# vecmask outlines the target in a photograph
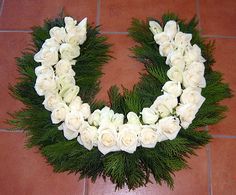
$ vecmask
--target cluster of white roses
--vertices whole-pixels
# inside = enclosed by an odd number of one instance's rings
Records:
[[[182,127],[186,129],[191,123],[205,98],[201,96],[201,90],[206,84],[204,76],[204,59],[201,55],[201,49],[196,45],[191,46],[190,41],[193,35],[180,32],[178,26],[175,21],[168,21],[163,31],[161,27],[156,21],[149,21],[150,29],[154,35],[154,39],[159,46],[160,55],[167,57],[166,64],[170,66],[167,75],[170,79],[163,87],[164,94],[158,97],[150,108],[143,108],[140,117],[132,111],[127,114],[127,123],[124,123],[124,114],[115,113],[108,106],[90,113],[90,107],[87,103],[83,103],[80,97],[78,96],[79,88],[75,83],[75,73],[71,68],[75,63],[74,59],[80,55],[80,50],[79,45],[83,44],[86,39],[86,35],[87,19],[82,20],[77,26],[77,22],[69,17],[65,17],[65,28],[54,27],[49,31],[51,38],[46,40],[41,49],[34,57],[35,61],[43,64],[36,68],[35,72],[37,76],[35,87],[36,92],[41,96],[46,96],[43,104],[46,109],[52,112],[51,117],[52,123],[61,125],[57,128],[63,131],[65,138],[69,140],[76,138],[81,145],[90,150],[95,146],[104,154],[114,151],[122,150],[132,154],[138,146],[153,148],[157,143],[168,139],[171,140],[175,138]]]

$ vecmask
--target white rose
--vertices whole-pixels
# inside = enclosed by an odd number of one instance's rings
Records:
[[[66,116],[69,111],[69,107],[64,103],[60,103],[58,104],[57,104],[56,108],[52,111],[51,115],[51,119],[53,124],[57,124],[65,120]]]
[[[99,126],[100,123],[101,111],[97,109],[98,110],[96,110],[89,116],[88,120],[89,124],[96,126]]]
[[[109,124],[112,122],[112,119],[114,115],[114,111],[109,108],[110,107],[105,106],[101,111],[100,120],[100,125]]]
[[[161,117],[165,117],[169,115],[169,114],[173,112],[173,109],[177,106],[178,102],[177,98],[171,95],[166,93],[167,94],[164,94],[158,97],[157,98],[154,102],[152,106],[150,107],[154,109],[155,109],[156,113],[157,111]]]
[[[165,57],[172,52],[173,52],[174,48],[172,43],[168,42],[164,42],[164,43],[160,45],[159,50],[161,56],[165,56]]]
[[[118,151],[119,149],[117,145],[117,131],[115,126],[113,125],[109,125],[105,126],[100,126],[98,129],[98,150],[104,154],[104,155],[110,152],[114,151]]]
[[[66,103],[70,103],[77,95],[79,92],[79,87],[77,86],[73,86],[71,87],[67,90],[66,91],[63,95],[63,97],[62,95],[63,99]]]
[[[130,112],[127,114],[128,124],[133,124],[140,125],[141,123],[139,119],[139,118],[136,113],[132,112]]]
[[[168,54],[170,55],[167,56],[166,63],[167,64],[169,64],[171,66],[175,66],[179,68],[180,70],[184,70],[185,66],[185,63],[183,55],[181,51],[175,50],[177,51],[174,51]]]
[[[72,44],[76,45],[79,44],[80,44],[80,45],[84,43],[86,39],[87,29],[86,30],[87,26],[87,18],[84,18],[74,29],[69,32],[68,33],[66,37],[66,42]]]
[[[162,28],[158,22],[154,21],[149,21],[149,28],[153,34],[154,35],[155,35],[162,32]]]
[[[138,134],[139,134],[141,129],[140,128],[138,125],[130,124],[124,124],[119,127],[118,140],[118,144],[119,148],[123,151],[125,151],[129,153],[133,153],[136,149],[138,145]]]
[[[46,39],[42,46],[42,48],[55,48],[53,49],[58,50],[60,45],[54,38],[49,38],[51,39]]]
[[[51,65],[55,65],[58,61],[58,50],[54,47],[50,48],[41,48],[41,50],[37,53],[34,55],[34,59],[37,63],[38,62],[42,63],[42,65],[51,66]]]
[[[188,70],[183,72],[183,84],[185,88],[190,87],[196,87],[205,88],[206,86],[206,81],[203,75],[196,73],[190,70]]]
[[[182,68],[176,67],[178,66],[174,66],[172,67],[167,71],[167,75],[170,80],[178,82],[182,82],[183,78],[183,73],[181,69]]]
[[[192,36],[193,35],[189,33],[188,35],[188,33],[178,32],[175,36],[174,42],[175,40],[175,45],[181,48],[185,48],[187,45],[191,45],[190,40],[191,42]]]
[[[198,107],[196,105],[192,104],[180,104],[176,109],[176,113],[178,117],[179,115],[181,122],[181,126],[185,129],[189,128],[188,127],[192,122],[195,117],[195,116],[198,111]]]
[[[35,72],[36,76],[49,75],[47,76],[54,77],[54,71],[52,67],[50,66],[40,65],[42,66],[39,66],[35,68]]]
[[[68,140],[71,140],[77,137],[79,133],[79,131],[77,130],[72,130],[67,127],[65,123],[62,124],[64,137]]]
[[[61,60],[55,65],[56,73],[56,74],[61,76],[62,75],[66,74],[68,75],[75,76],[75,72],[73,71],[71,62],[69,60],[63,59]]]
[[[69,105],[69,108],[72,110],[70,111],[80,112],[81,108],[82,102],[81,98],[78,96],[74,98]]]
[[[167,81],[162,88],[163,91],[167,92],[167,93],[172,95],[176,97],[180,96],[182,92],[182,90],[180,82],[172,81]]]
[[[189,87],[189,88],[184,89],[182,94],[180,98],[181,103],[186,104],[193,104],[197,106],[199,109],[203,103],[205,100],[205,99],[197,89]]]
[[[158,113],[156,113],[154,109],[150,108],[143,108],[142,113],[141,111],[142,117],[142,121],[146,124],[153,124],[157,121],[159,117]]]
[[[62,97],[64,93],[71,87],[75,85],[75,80],[73,76],[71,75],[65,74],[67,75],[61,75],[63,76],[56,77],[56,80],[57,84],[59,90],[60,88],[60,94]]]
[[[63,27],[55,27],[51,28],[49,32],[50,36],[54,38],[58,43],[64,42],[66,34],[65,28]]]
[[[42,75],[38,76],[36,80],[35,87],[34,87],[38,95],[41,96],[46,95],[46,94],[51,92],[55,92],[57,88],[57,84],[55,78],[53,76],[47,75]]]
[[[83,116],[81,112],[80,112],[71,111],[67,113],[65,119],[65,123],[67,127],[71,130],[76,131],[78,131],[80,127],[84,121],[84,120]]]
[[[204,75],[205,67],[203,63],[201,62],[193,62],[187,66],[187,70],[191,71],[197,74],[199,74],[203,76]]]
[[[141,131],[139,135],[139,139],[142,146],[148,148],[154,148],[156,144],[158,139],[158,135],[156,131],[150,126],[144,125],[146,126],[143,126]]]
[[[124,115],[122,114],[117,113],[113,115],[112,119],[112,123],[116,126],[118,127],[119,126],[123,124],[124,122]]]
[[[51,111],[56,108],[57,105],[62,102],[62,98],[60,97],[58,93],[48,93],[47,95],[46,93],[45,99],[42,104],[44,105],[45,109],[48,109],[46,110]]]
[[[63,43],[62,45],[61,43],[60,50],[61,58],[64,59],[71,60],[78,57],[80,54],[80,47],[75,45],[72,45],[68,43]]]
[[[90,107],[88,103],[83,103],[81,106],[80,111],[82,114],[85,120],[86,119],[91,115]]]
[[[171,20],[167,22],[164,27],[164,32],[171,38],[169,39],[173,39],[178,31],[179,31],[179,27],[175,21]]]
[[[160,32],[162,33],[155,34],[154,38],[155,42],[159,45],[161,45],[166,42],[170,42],[170,38],[169,37],[165,32]]]
[[[163,134],[170,140],[171,140],[175,139],[178,133],[181,128],[181,126],[179,124],[179,119],[172,116],[168,116],[170,117],[166,117],[159,120],[158,124],[158,128],[160,128]]]
[[[77,23],[78,22],[71,17],[65,17],[64,20],[65,24],[65,28],[67,32],[68,32],[72,31],[75,27]]]
[[[205,60],[201,55],[201,49],[195,44],[192,46],[187,47],[185,51],[185,55],[184,57],[187,64],[190,64],[195,61],[198,62],[205,62]]]
[[[87,125],[88,126],[80,130],[80,136],[78,136],[77,141],[82,145],[89,150],[90,150],[95,146],[97,145],[98,133],[98,132],[97,128],[93,126]]]

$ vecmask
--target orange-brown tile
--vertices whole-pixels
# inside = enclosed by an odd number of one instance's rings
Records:
[[[119,35],[115,34],[117,35],[109,35],[108,38],[108,42],[112,44],[113,44],[112,49],[112,56],[116,59],[113,59],[108,63],[104,65],[102,70],[104,74],[101,79],[101,90],[97,96],[97,99],[101,99],[107,101],[108,99],[107,90],[113,85],[117,85],[121,90],[121,85],[129,89],[132,89],[133,85],[139,81],[140,74],[138,73],[143,71],[143,65],[130,57],[132,54],[129,50],[133,45],[134,47],[134,42],[126,35]]]
[[[235,154],[236,144],[236,139],[214,139],[213,143],[211,144],[212,164],[212,186],[213,194],[218,195],[232,195],[236,194],[236,158]]]
[[[175,187],[173,191],[169,189],[166,185],[161,186],[154,184],[149,184],[145,187],[139,188],[134,191],[130,191],[126,188],[115,192],[115,186],[108,179],[105,183],[101,178],[94,183],[89,182],[88,189],[88,194],[91,195],[95,194],[98,195],[121,195],[125,194],[134,195],[142,195],[140,194],[151,195],[161,194],[170,195],[200,195],[198,194],[204,195],[208,195],[208,187],[207,180],[208,182],[207,173],[207,157],[205,148],[197,151],[198,157],[193,157],[189,160],[189,164],[192,169],[188,169],[180,171],[176,173],[175,182]]]
[[[157,1],[149,0],[131,0],[127,1],[113,0],[111,1],[101,1],[101,13],[100,22],[103,26],[103,31],[127,31],[127,28],[130,26],[132,18],[145,19],[148,17],[153,17],[160,18],[163,14],[169,12],[167,11],[174,12],[182,18],[190,19],[196,14],[195,7],[195,0],[155,0]]]
[[[8,118],[7,112],[11,112],[15,111],[22,106],[22,104],[14,99],[9,95],[8,86],[10,82],[11,84],[15,83],[18,76],[16,65],[15,58],[20,56],[22,51],[30,44],[30,35],[27,33],[0,33],[0,40],[1,44],[0,55],[1,56],[0,61],[0,87],[1,91],[0,96],[0,128],[4,128],[9,127],[7,128],[11,127],[3,122]]]
[[[200,10],[201,26],[204,34],[217,35],[225,35],[236,36],[236,26],[234,20],[236,16],[236,10],[235,12],[236,5],[236,1],[234,0],[228,0],[224,1],[218,0],[200,0]]]
[[[53,18],[59,15],[61,11],[64,7],[65,14],[70,15],[74,17],[78,20],[82,19],[84,17],[88,17],[90,22],[95,22],[97,5],[96,0],[91,0],[87,1],[81,0],[59,0],[55,1],[43,0],[33,0],[35,1],[27,0],[23,0],[11,1],[6,0],[2,11],[2,15],[0,18],[0,29],[29,29],[33,26],[43,24],[43,21],[48,18]]]
[[[236,54],[235,50],[236,46],[236,39],[216,39],[216,46],[215,55],[216,63],[213,67],[214,69],[219,71],[223,73],[224,75],[224,81],[228,83],[229,83],[230,87],[233,91],[234,96],[235,95],[236,87],[236,78],[235,74],[236,70]],[[236,135],[236,123],[235,119],[236,111],[236,106],[235,102],[236,100],[236,96],[232,97],[234,98],[228,99],[227,99],[221,102],[223,105],[227,105],[229,109],[226,114],[226,118],[217,124],[209,127],[209,130],[210,128],[212,134],[221,134],[232,135]]]
[[[5,132],[0,132],[0,173],[1,171],[0,178],[1,194],[8,195],[14,194],[23,195],[42,195],[42,194],[46,195],[57,194],[55,195],[74,194],[83,194],[84,188],[84,180],[78,181],[78,176],[70,175],[66,173],[54,173],[51,166],[48,165],[37,149],[26,149],[24,145],[25,143],[25,136],[23,133]]]

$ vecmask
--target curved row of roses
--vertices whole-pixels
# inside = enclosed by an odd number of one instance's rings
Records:
[[[191,46],[192,35],[181,32],[178,25],[175,21],[168,21],[163,29],[157,22],[153,21],[149,22],[150,29],[154,36],[154,39],[159,46],[159,51],[161,56],[166,57],[166,63],[170,68],[167,73],[169,80],[163,85],[163,95],[159,96],[149,108],[143,108],[140,117],[133,112],[127,113],[127,123],[124,123],[124,114],[115,113],[108,107],[95,111],[91,113],[89,104],[83,103],[81,99],[78,95],[80,87],[76,85],[74,77],[75,73],[71,67],[76,64],[75,58],[79,57],[80,53],[80,46],[86,41],[87,25],[87,18],[83,19],[79,24],[72,17],[65,17],[65,27],[53,27],[49,32],[50,38],[45,41],[41,49],[34,57],[35,61],[42,64],[35,69],[36,77],[35,89],[38,95],[46,97],[43,103],[46,110],[51,111],[51,120],[53,124],[60,124],[58,129],[63,131],[65,138],[69,140],[77,138],[78,142],[90,151],[95,146],[104,154],[114,151],[122,150],[132,154],[138,146],[153,148],[157,143],[168,139],[173,140],[177,135],[181,127],[188,128],[205,99],[201,94],[201,89],[207,85],[204,76],[204,63],[205,59],[201,56],[201,49],[196,45]]]

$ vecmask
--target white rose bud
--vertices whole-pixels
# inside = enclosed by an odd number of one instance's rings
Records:
[[[159,116],[158,113],[156,113],[154,109],[150,108],[143,108],[142,113],[141,111],[142,117],[142,121],[146,124],[156,124],[154,123],[158,120]]]
[[[39,66],[35,68],[35,72],[36,76],[39,76],[37,77],[44,75],[48,75],[50,77],[54,77],[54,71],[52,67],[50,66],[40,65],[42,66]]]
[[[140,125],[141,123],[139,119],[139,118],[136,113],[132,112],[130,112],[127,114],[128,124],[133,124]]]
[[[172,95],[166,93],[166,94],[160,96],[156,99],[151,107],[151,108],[155,109],[156,113],[157,111],[161,117],[165,117],[169,115],[169,114],[173,112],[173,109],[177,106],[178,102],[177,98]]]
[[[185,129],[189,128],[188,127],[192,122],[195,117],[195,116],[198,111],[198,107],[196,105],[190,104],[180,104],[176,109],[176,113],[178,117],[179,115],[181,122],[181,126]]]
[[[125,124],[119,127],[118,140],[118,144],[119,148],[123,151],[125,151],[129,153],[133,153],[136,149],[138,145],[138,135],[141,129],[140,128],[138,125],[130,124]]]
[[[69,108],[72,110],[70,111],[80,112],[81,108],[82,102],[81,98],[78,96],[74,98],[69,105]]]
[[[64,136],[67,140],[71,140],[76,138],[78,136],[79,132],[78,130],[72,130],[67,127],[65,123],[62,124],[63,128],[63,132]]]
[[[188,45],[192,45],[191,44],[190,42],[192,38],[192,34],[188,33],[190,34],[187,33],[179,32],[175,35],[175,38],[174,42],[175,40],[175,45],[177,45],[177,47],[184,48]]]
[[[72,31],[75,27],[77,23],[78,22],[71,17],[65,17],[64,20],[65,24],[65,28],[67,32],[68,32]]]
[[[167,75],[170,80],[178,82],[182,82],[183,78],[183,73],[181,69],[182,68],[180,68],[176,66],[172,66],[167,72]]]
[[[82,114],[85,120],[86,119],[91,115],[90,107],[88,103],[83,103],[81,106],[81,110],[80,111]]]
[[[157,44],[160,45],[164,44],[166,42],[170,42],[170,38],[169,37],[165,32],[160,32],[162,33],[155,34],[154,39]]]
[[[148,148],[154,148],[156,144],[158,139],[158,135],[157,133],[152,127],[148,126],[143,126],[139,136],[139,139],[142,146]]]
[[[54,38],[49,38],[51,39],[46,39],[42,46],[42,48],[55,48],[53,49],[58,50],[60,45]]]
[[[62,45],[61,43],[60,50],[61,58],[64,59],[71,60],[78,57],[80,54],[80,47],[75,45],[72,45],[68,43],[63,43]]]
[[[159,120],[158,124],[158,128],[160,128],[163,134],[170,140],[171,140],[175,139],[178,133],[181,128],[179,124],[179,119],[172,116],[170,116]]]
[[[59,43],[60,43],[64,42],[66,34],[65,28],[63,27],[52,27],[54,28],[50,29],[49,33],[51,37],[52,37]]]
[[[171,38],[169,39],[173,39],[178,31],[179,31],[179,28],[176,22],[172,20],[171,20],[167,22],[164,27],[164,32]]]
[[[158,22],[154,21],[149,21],[149,28],[153,34],[154,35],[155,35],[162,32],[162,28]]]
[[[109,125],[107,126],[100,126],[98,129],[99,136],[98,137],[98,150],[104,154],[104,155],[110,152],[114,151],[118,151],[117,140],[117,131],[115,126],[113,125]]]
[[[78,86],[75,86],[71,87],[64,93],[62,97],[63,97],[63,99],[66,103],[70,103],[77,95],[79,92],[79,87]]]
[[[37,63],[38,62],[42,63],[42,65],[50,66],[55,65],[58,61],[58,50],[54,47],[50,48],[42,48],[39,52],[34,55],[34,59]]]
[[[191,63],[189,66],[188,64],[187,70],[191,71],[197,74],[199,74],[203,76],[204,75],[205,67],[203,63],[201,62],[195,62]]]
[[[96,110],[89,116],[88,120],[89,124],[96,126],[99,126],[100,123],[101,111],[97,109],[98,110]]]
[[[191,64],[193,62],[205,62],[205,60],[201,55],[201,50],[195,43],[193,46],[189,46],[185,51],[185,55],[184,57],[187,64]]]
[[[203,75],[196,73],[190,70],[186,70],[188,71],[183,72],[183,84],[185,88],[190,87],[194,87],[192,88],[196,87],[205,88],[206,86],[206,81]]]
[[[97,128],[93,126],[87,125],[88,126],[80,130],[80,136],[78,136],[77,141],[82,145],[89,150],[90,150],[95,146],[97,145],[98,133],[98,132]]]
[[[112,119],[114,115],[114,111],[109,108],[110,107],[105,106],[101,111],[100,121],[100,125],[108,124],[112,123]]]
[[[65,74],[67,75],[63,75],[59,77],[56,77],[56,80],[57,84],[59,90],[60,88],[60,95],[63,96],[66,91],[71,87],[75,85],[75,80],[73,76],[71,75]]]
[[[197,106],[199,109],[203,103],[205,100],[205,99],[197,89],[189,87],[189,88],[184,89],[182,94],[180,98],[181,103],[184,104],[193,104]]]
[[[123,124],[124,122],[124,115],[122,114],[117,113],[113,115],[112,119],[112,123],[117,127]]]
[[[51,119],[53,124],[57,124],[63,121],[64,121],[66,116],[69,111],[69,107],[64,103],[59,103],[56,107],[52,112],[51,115]]]
[[[161,56],[165,56],[165,57],[172,52],[173,52],[174,48],[172,43],[168,42],[164,42],[164,43],[160,45],[159,50]]]
[[[69,60],[64,59],[60,60],[55,66],[56,72],[56,74],[61,76],[66,74],[69,75],[73,76],[73,77],[75,76],[75,72],[73,71],[71,62]]]
[[[76,131],[78,131],[80,127],[84,121],[83,116],[81,112],[75,112],[71,111],[73,112],[69,112],[66,114],[65,121],[66,126],[71,130]]]
[[[40,75],[36,80],[35,87],[34,87],[38,95],[41,96],[46,95],[46,94],[51,92],[55,92],[57,88],[57,84],[56,81],[53,76],[47,75]]]
[[[170,53],[169,52],[169,56],[168,54],[166,61],[166,64],[169,64],[171,66],[175,66],[179,68],[180,70],[184,70],[185,67],[185,63],[183,55],[181,52],[182,51],[174,51]]]
[[[180,82],[172,81],[167,81],[162,88],[163,91],[167,92],[167,93],[172,95],[176,97],[179,97],[181,95],[182,91],[181,85]]]
[[[59,103],[62,103],[62,99],[59,95],[58,93],[48,93],[47,95],[46,93],[45,99],[42,104],[44,105],[45,109],[48,109],[46,110],[51,111],[55,109]]]

